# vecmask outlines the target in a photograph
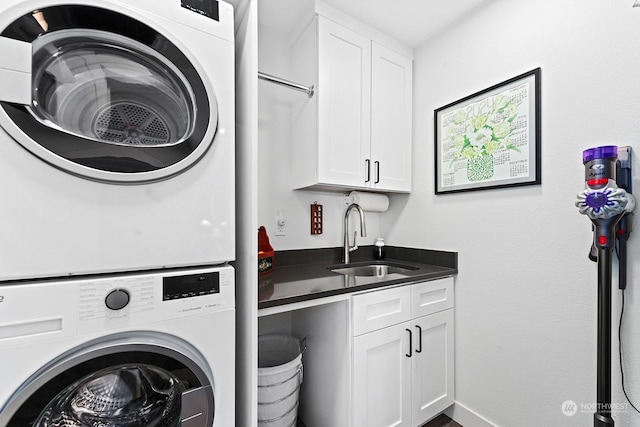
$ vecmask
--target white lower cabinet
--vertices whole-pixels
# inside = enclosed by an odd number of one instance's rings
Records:
[[[303,355],[304,379],[301,388],[299,414],[307,427],[337,426],[342,427],[419,427],[454,403],[454,344],[453,277],[430,281],[375,290],[345,297],[338,301],[301,308],[261,318],[260,325],[261,333],[281,332],[306,340],[306,349]]]
[[[408,346],[408,336],[405,330],[405,324],[400,324],[359,336],[354,338],[353,398],[354,426],[411,426],[411,365],[403,354],[407,352]]]
[[[412,326],[417,329],[419,344],[412,357],[411,386],[411,396],[412,426],[418,426],[437,415],[454,403],[454,363],[453,328],[454,318],[453,309],[452,309],[415,319]]]
[[[353,337],[353,427],[418,427],[441,412],[454,402],[453,293],[453,278],[439,280],[358,295],[352,297],[354,333],[363,332]],[[400,302],[406,299],[410,302],[409,308]],[[370,331],[363,324],[372,326]],[[407,320],[397,324],[398,319]]]

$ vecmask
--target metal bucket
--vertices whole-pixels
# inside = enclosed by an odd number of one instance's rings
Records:
[[[299,391],[303,378],[302,354],[304,350],[304,343],[293,337],[277,334],[261,335],[258,340],[258,423],[260,427],[292,427],[296,425],[299,399]]]

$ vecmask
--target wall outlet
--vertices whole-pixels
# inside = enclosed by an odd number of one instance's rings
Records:
[[[286,222],[285,218],[284,209],[280,209],[276,212],[275,221],[275,236],[285,236],[286,234]]]

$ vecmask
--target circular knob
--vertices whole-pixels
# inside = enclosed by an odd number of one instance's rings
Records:
[[[130,295],[128,291],[124,289],[114,289],[107,295],[105,299],[105,303],[108,308],[112,310],[119,310],[127,306],[130,300]]]

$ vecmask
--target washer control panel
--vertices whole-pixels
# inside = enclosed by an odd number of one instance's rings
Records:
[[[194,297],[220,293],[220,272],[208,272],[209,273],[183,275],[167,277],[163,277],[162,290],[163,288],[163,301]]]
[[[235,309],[235,283],[233,267],[226,265],[199,268],[164,270],[135,274],[107,275],[57,280],[44,280],[26,283],[0,285],[0,360],[4,360],[1,352],[18,344],[35,342],[40,347],[46,342],[48,346],[56,339],[89,334],[100,336],[119,331],[155,330],[163,325],[171,324],[174,329],[211,326],[211,315]]]
[[[234,269],[228,265],[196,269],[166,270],[148,273],[106,276],[82,279],[76,282],[78,287],[70,287],[77,290],[77,309],[78,331],[82,333],[130,327],[165,320],[210,313],[234,308]]]

